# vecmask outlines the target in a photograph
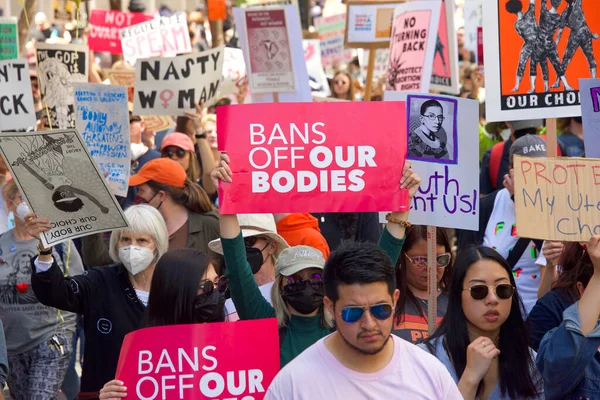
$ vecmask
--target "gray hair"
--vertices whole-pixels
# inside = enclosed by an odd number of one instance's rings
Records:
[[[150,235],[154,241],[155,247],[155,263],[168,250],[169,242],[169,237],[165,221],[157,209],[149,205],[144,204],[140,205],[134,205],[126,209],[124,213],[130,228],[115,229],[111,234],[109,246],[109,255],[113,261],[120,263],[118,247],[119,241],[123,233],[140,234]]]

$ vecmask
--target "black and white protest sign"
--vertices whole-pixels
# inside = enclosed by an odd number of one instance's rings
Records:
[[[11,133],[0,134],[0,151],[21,193],[34,213],[38,216],[48,218],[53,228],[40,236],[43,247],[49,247],[65,240],[125,227],[127,223],[119,204],[108,187],[104,178],[89,153],[79,133],[74,129],[15,134]]]
[[[10,131],[26,129],[31,126],[36,126],[36,119],[30,81],[29,69],[28,64],[26,59],[15,59],[11,60],[0,61],[0,131]]]
[[[43,104],[49,108],[50,121],[46,126],[55,129],[75,128],[74,91],[72,82],[88,82],[88,48],[84,45],[71,45],[38,43],[36,52]]]
[[[217,94],[222,77],[224,54],[224,45],[201,53],[197,53],[170,58],[161,58],[139,59],[136,66],[134,105],[133,114],[142,116],[147,115],[184,115],[185,110],[194,110],[194,103],[203,101],[207,106]]]

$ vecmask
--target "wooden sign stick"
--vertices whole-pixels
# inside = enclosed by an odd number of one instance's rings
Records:
[[[434,226],[427,226],[427,252],[428,288],[428,328],[429,334],[431,337],[437,326],[437,299],[438,295],[437,258],[437,228]]]
[[[278,92],[274,92],[273,95],[273,102],[275,103],[279,103],[279,97]]]
[[[371,98],[374,69],[376,57],[376,49],[372,47],[369,51],[369,56],[368,60],[367,73],[365,90],[365,94],[364,101],[370,101]]]
[[[557,157],[557,122],[556,118],[546,119],[546,130],[547,152],[547,157]]]

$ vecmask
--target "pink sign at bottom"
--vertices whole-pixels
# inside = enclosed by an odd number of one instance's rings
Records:
[[[122,345],[116,378],[123,381],[128,390],[128,399],[199,399],[258,400],[263,399],[267,389],[279,370],[279,342],[277,322],[275,318],[249,321],[182,325],[147,328],[132,332],[126,336]]]

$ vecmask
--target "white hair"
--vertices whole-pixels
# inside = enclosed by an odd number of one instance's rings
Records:
[[[124,214],[129,224],[129,228],[117,229],[113,231],[110,238],[109,251],[109,255],[113,261],[120,263],[118,246],[121,235],[125,233],[140,235],[150,235],[154,241],[155,247],[155,262],[165,253],[167,252],[169,243],[169,237],[165,221],[157,209],[149,205],[143,204],[139,205],[133,205],[125,210]]]
[[[35,15],[34,20],[36,25],[40,25],[46,22],[47,22],[47,17],[44,12],[39,12]]]

